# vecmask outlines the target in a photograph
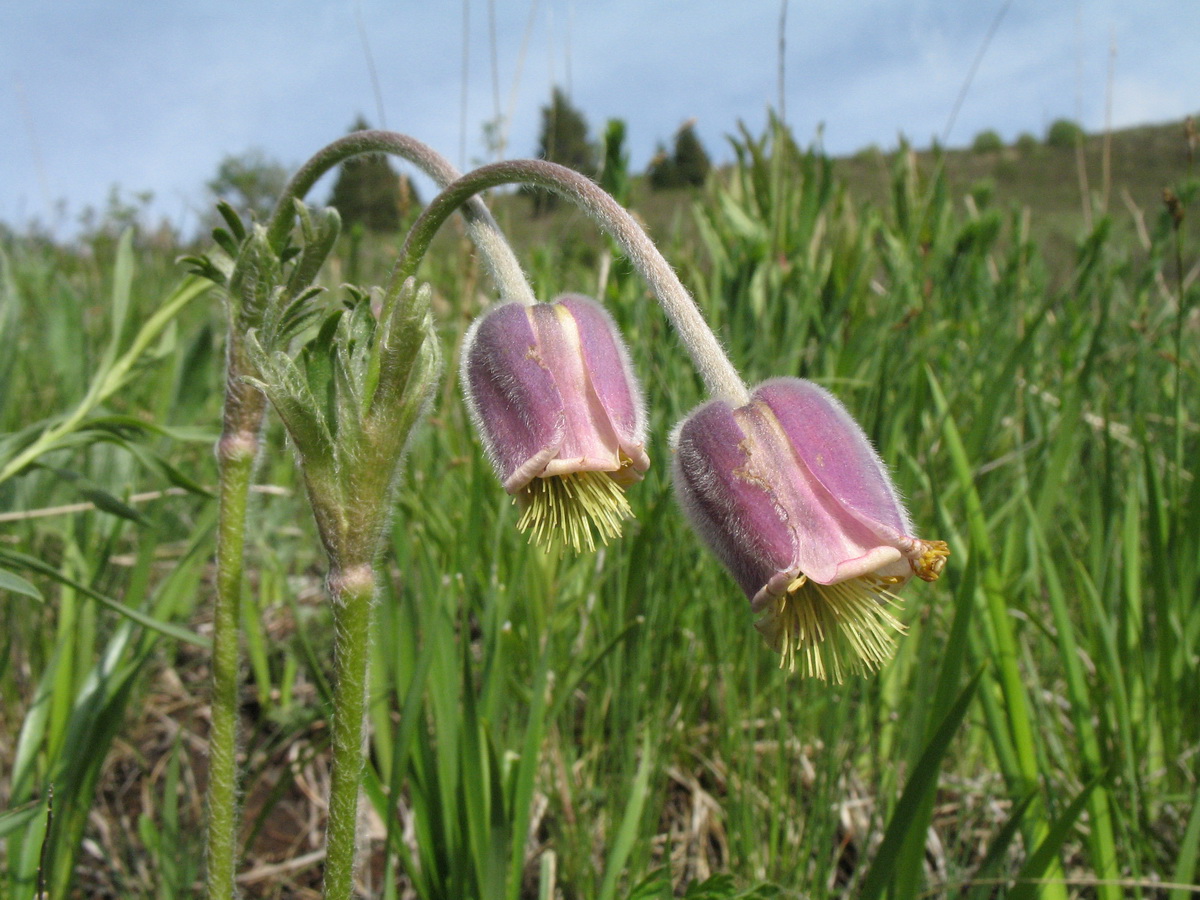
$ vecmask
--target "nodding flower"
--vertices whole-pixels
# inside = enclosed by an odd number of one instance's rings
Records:
[[[675,431],[674,483],[679,500],[691,523],[734,577],[761,616],[756,626],[771,647],[782,654],[781,666],[840,683],[845,673],[877,670],[894,652],[893,634],[904,630],[890,610],[898,604],[898,592],[913,574],[929,582],[937,579],[949,553],[946,543],[912,537],[913,526],[885,468],[860,426],[833,395],[816,384],[796,378],[777,378],[756,387],[746,405],[736,407],[723,400],[710,401],[690,413]]]
[[[549,303],[497,305],[478,319],[466,335],[461,377],[469,410],[503,486],[523,509],[518,526],[546,549],[567,545],[578,551],[595,549],[594,531],[604,543],[620,534],[623,520],[633,516],[623,489],[641,480],[650,463],[645,451],[646,417],[640,389],[614,321],[598,303],[581,295],[565,295]]]

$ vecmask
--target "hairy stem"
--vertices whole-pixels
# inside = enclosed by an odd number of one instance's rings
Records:
[[[324,900],[351,900],[357,845],[358,798],[363,768],[363,749],[371,611],[375,585],[374,573],[369,562],[331,570],[327,583],[334,603],[336,684],[332,728],[332,767],[324,881]]]
[[[209,778],[206,797],[208,813],[206,851],[208,900],[230,900],[236,895],[235,878],[238,859],[237,794],[237,754],[239,662],[239,626],[247,499],[258,443],[258,428],[263,412],[262,403],[238,404],[238,398],[247,399],[246,385],[231,383],[226,402],[226,428],[218,445],[219,475],[219,506],[217,540],[217,567],[213,633],[211,728],[209,738]]]
[[[550,189],[574,202],[625,250],[627,256],[645,279],[680,336],[711,394],[739,407],[749,402],[748,390],[676,274],[631,215],[590,179],[566,167],[540,160],[516,160],[483,166],[454,182],[430,203],[411,229],[388,286],[385,304],[394,303],[405,280],[414,274],[436,232],[452,212],[479,192],[498,185],[515,183],[530,184]]]
[[[230,326],[223,433],[218,447],[220,508],[218,528],[217,591],[214,613],[214,638],[210,782],[207,791],[208,819],[206,846],[209,900],[233,900],[237,862],[237,750],[240,592],[242,580],[247,500],[265,407],[265,398],[242,379],[254,371],[246,356],[239,320],[235,316]],[[288,182],[268,222],[268,241],[277,254],[285,246],[295,218],[294,201],[301,199],[322,175],[341,162],[358,154],[386,152],[408,159],[444,186],[460,175],[448,161],[419,141],[393,132],[365,131],[335,141],[314,155]],[[532,305],[535,300],[515,256],[483,202],[477,198],[463,210],[469,230],[504,298]],[[353,863],[353,813],[350,852],[345,865],[345,883],[349,886]],[[355,804],[361,760],[353,771]],[[354,726],[362,734],[360,721]]]
[[[338,164],[354,156],[370,153],[389,153],[409,161],[423,171],[443,188],[459,178],[460,174],[448,160],[420,141],[405,135],[390,131],[368,130],[353,133],[331,143],[317,153],[296,172],[286,186],[273,212],[268,225],[268,239],[277,252],[284,246],[293,222],[292,201],[303,197],[321,176]],[[516,258],[499,227],[481,199],[473,197],[462,209],[471,239],[476,244],[503,299],[530,305],[536,300]]]

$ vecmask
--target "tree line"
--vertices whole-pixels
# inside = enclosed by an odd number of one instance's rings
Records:
[[[394,168],[385,154],[359,156],[342,164],[327,203],[338,210],[345,227],[379,233],[396,233],[422,203],[411,180]],[[627,179],[623,123],[612,119],[601,142],[592,141],[587,120],[562,89],[556,87],[542,110],[536,157],[556,162],[602,181]],[[207,186],[216,199],[225,202],[243,214],[261,221],[268,216],[275,197],[279,196],[289,174],[287,168],[256,149],[224,158]],[[674,136],[670,151],[661,141],[644,175],[652,189],[661,190],[703,185],[712,165],[709,156],[697,134],[694,118],[683,123]],[[552,209],[558,199],[548,191],[533,189],[527,191],[535,215]],[[349,129],[351,133],[371,127],[360,115]]]

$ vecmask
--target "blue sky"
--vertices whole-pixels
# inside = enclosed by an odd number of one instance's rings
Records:
[[[725,139],[740,122],[761,130],[768,106],[778,106],[780,0],[459,0],[210,0],[204,1],[0,0],[0,220],[19,227],[33,220],[67,234],[85,206],[103,207],[111,190],[154,192],[154,212],[188,233],[207,204],[204,187],[224,155],[257,149],[291,167],[346,130],[356,116],[421,138],[461,165],[487,160],[483,123],[503,117],[509,158],[533,154],[540,110],[555,83],[566,88],[597,134],[609,116],[625,119],[633,167],[640,170],[683,121],[693,118],[712,156],[727,158]],[[785,27],[784,105],[788,122],[804,144],[820,133],[829,153],[848,153],[870,144],[894,147],[899,133],[924,146],[935,136],[959,146],[987,127],[1010,139],[1025,131],[1041,136],[1052,119],[1069,116],[1098,131],[1110,113],[1113,126],[1169,120],[1200,112],[1200,0],[906,0],[790,0]],[[947,136],[951,114],[993,23],[1004,11]],[[381,105],[371,84],[369,58],[377,75]]]

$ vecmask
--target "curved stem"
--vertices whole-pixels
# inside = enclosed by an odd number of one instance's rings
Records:
[[[436,231],[451,213],[478,192],[501,184],[524,183],[547,188],[568,198],[598,223],[603,230],[619,243],[652,290],[682,340],[711,394],[739,407],[749,402],[749,391],[676,274],[631,215],[591,180],[568,168],[542,160],[516,160],[485,165],[454,182],[435,198],[412,226],[388,286],[385,304],[393,302],[405,280],[414,274]]]
[[[324,900],[351,900],[357,844],[358,799],[364,762],[363,749],[371,612],[375,583],[371,563],[362,563],[347,568],[331,570],[328,583],[334,604],[336,681],[332,727],[332,763],[324,881]]]
[[[353,133],[331,143],[314,155],[290,178],[268,221],[268,239],[277,252],[282,249],[292,226],[293,216],[292,200],[303,198],[319,178],[335,166],[353,156],[371,153],[389,153],[400,157],[419,167],[443,189],[461,176],[451,163],[426,144],[400,133],[377,130],[368,130]],[[532,305],[536,300],[512,250],[485,204],[477,197],[462,207],[469,234],[481,253],[502,298]]]

